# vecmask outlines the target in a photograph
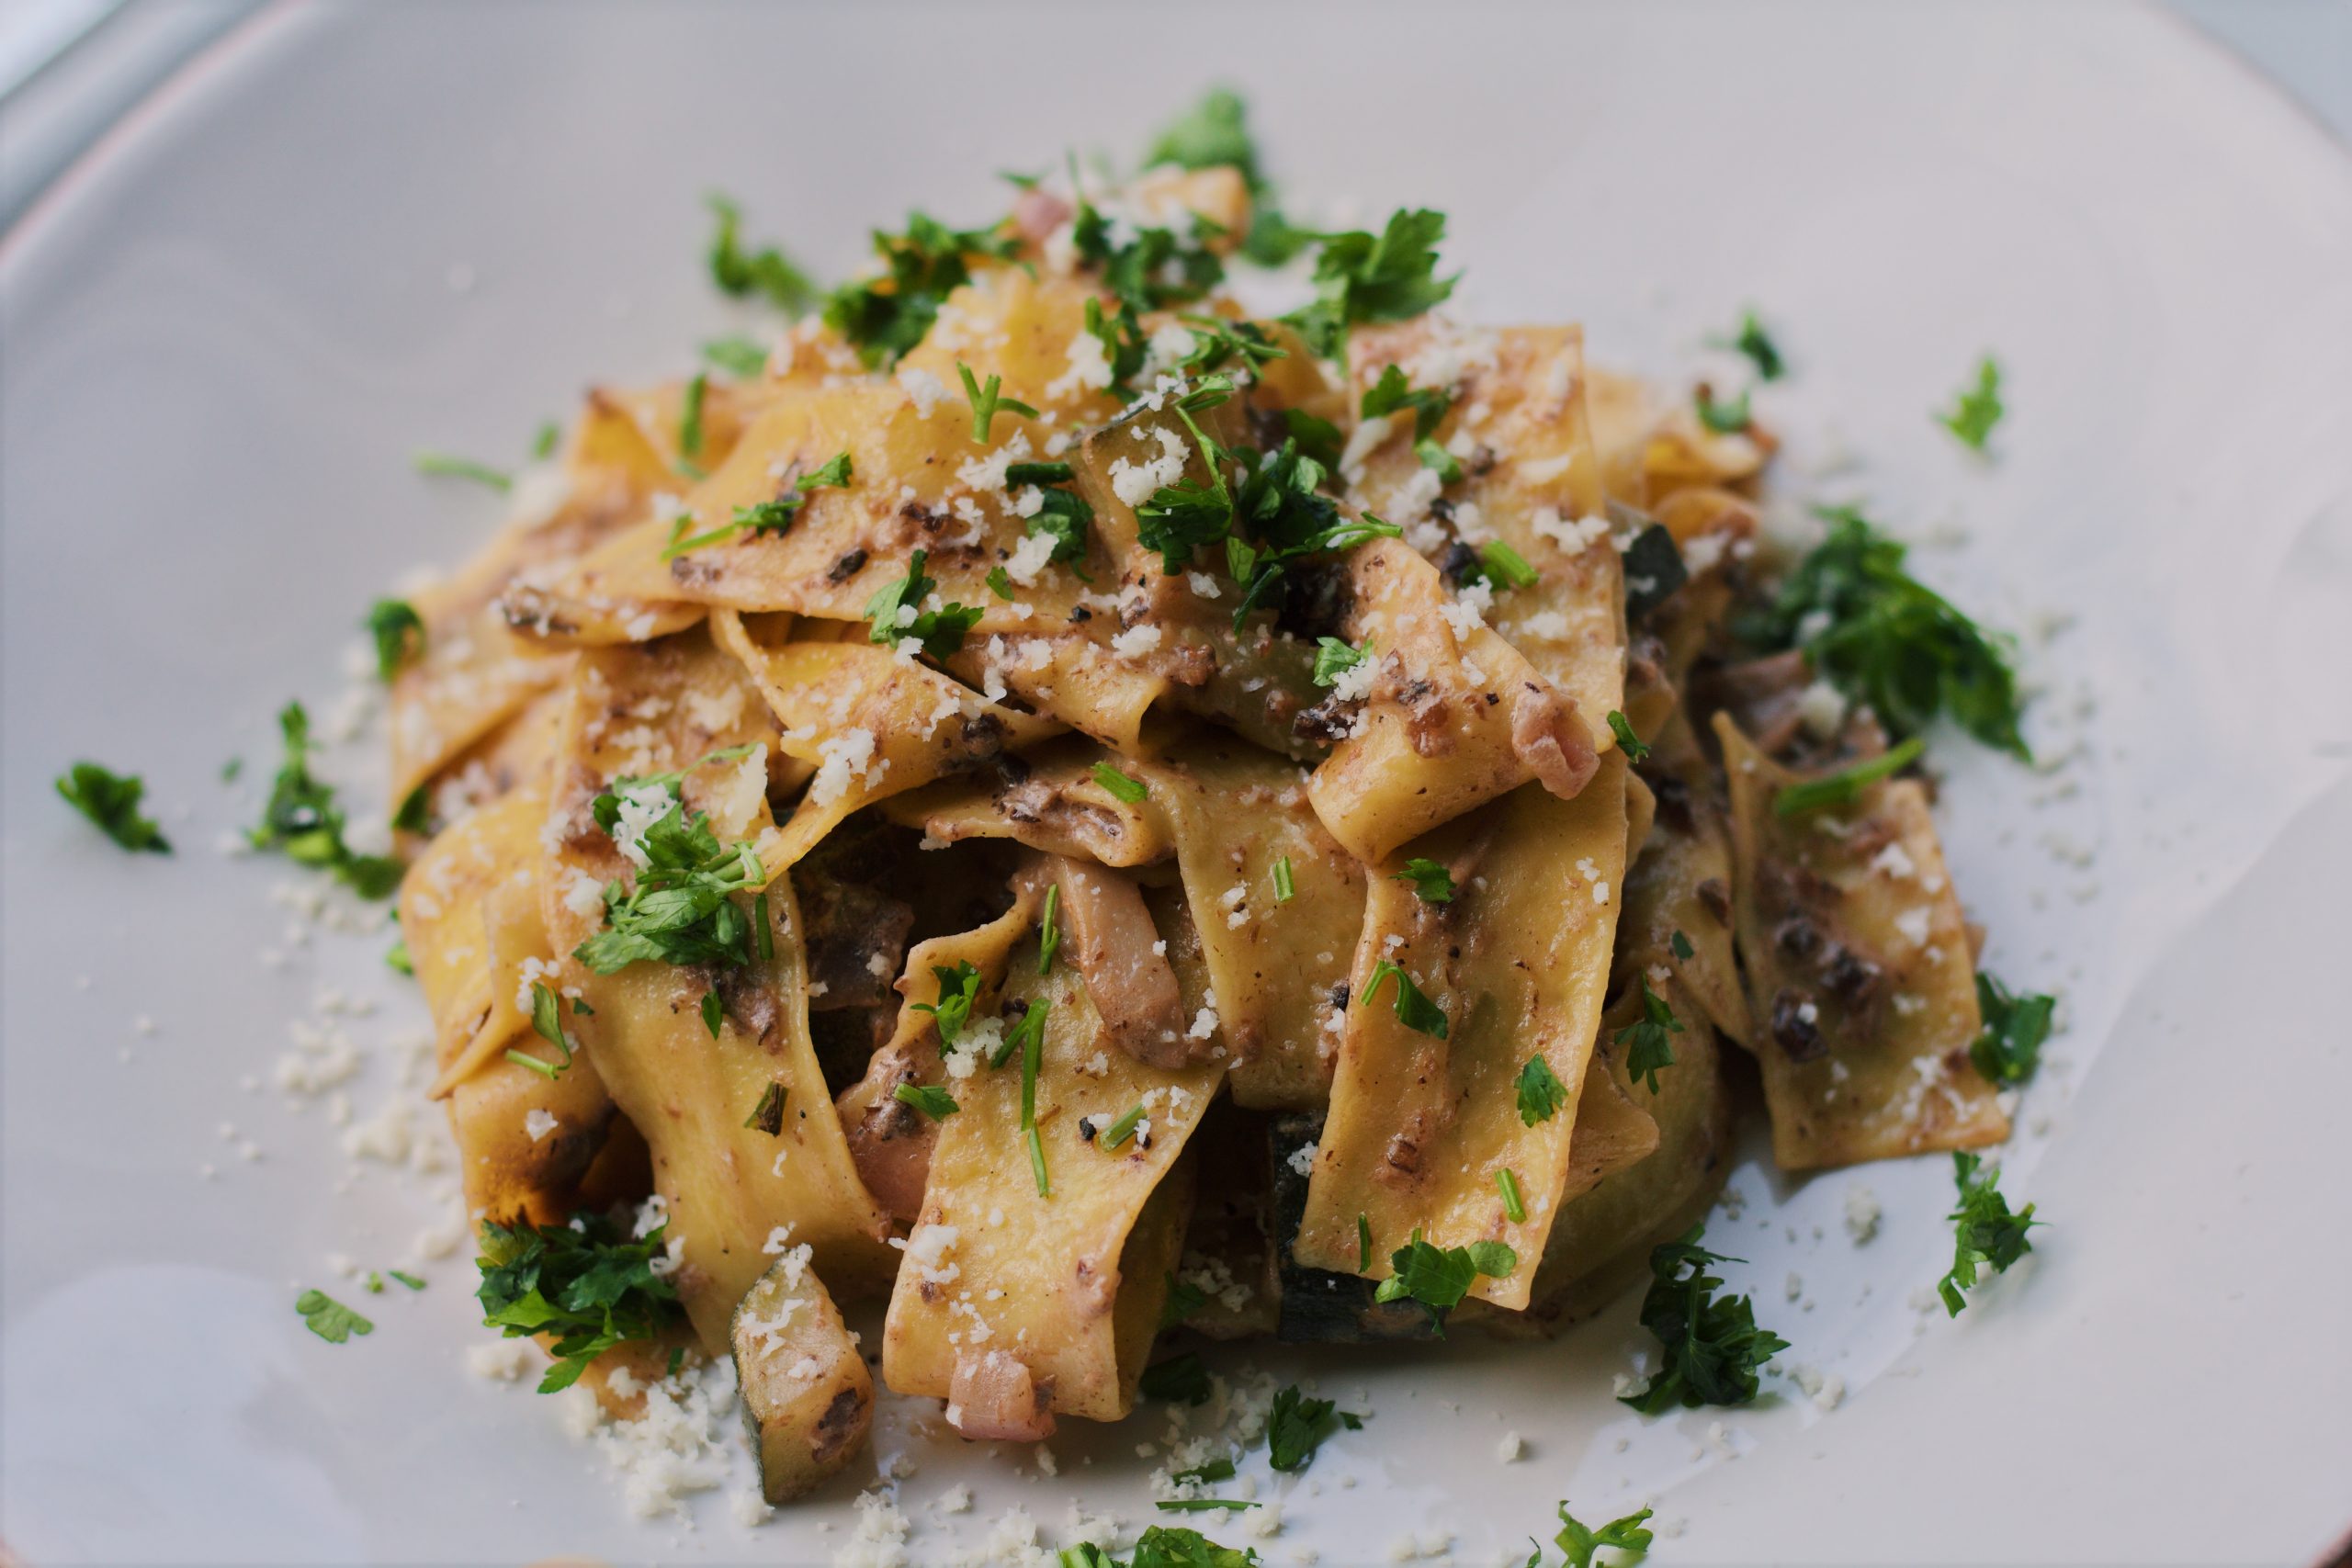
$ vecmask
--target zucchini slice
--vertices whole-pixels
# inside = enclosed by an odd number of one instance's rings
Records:
[[[871,1375],[829,1293],[808,1265],[808,1247],[793,1247],[754,1282],[737,1305],[729,1332],[745,1424],[759,1465],[763,1495],[770,1504],[780,1504],[812,1490],[860,1449],[869,1429],[875,1401]]]

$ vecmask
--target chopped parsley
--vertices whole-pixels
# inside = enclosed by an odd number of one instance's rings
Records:
[[[1306,1398],[1295,1383],[1277,1392],[1269,1411],[1266,1427],[1270,1466],[1278,1472],[1296,1473],[1307,1469],[1321,1443],[1339,1429],[1360,1430],[1363,1422],[1359,1415],[1338,1410],[1333,1400]]]
[[[755,252],[745,252],[740,239],[741,211],[727,197],[714,193],[707,198],[718,222],[708,253],[708,266],[715,286],[730,296],[763,295],[779,309],[797,315],[813,302],[818,292],[813,283],[775,247],[763,247]]]
[[[968,367],[958,361],[956,368],[973,414],[973,441],[983,446],[989,444],[992,421],[999,412],[1007,412],[1031,418],[1037,417],[1037,410],[1024,402],[1003,397],[1001,392],[1001,378],[991,373],[983,388]]]
[[[1021,1051],[1021,1127],[1037,1191],[1041,1197],[1050,1196],[1050,1181],[1035,1117],[1035,1088],[1042,1062],[1046,1005],[1042,1000],[1033,1003],[1022,1021],[1023,1027],[1007,1037],[1008,1047],[1017,1035]]]
[[[1541,575],[1516,549],[1498,538],[1481,547],[1475,562],[1463,572],[1464,581],[1483,581],[1495,590],[1521,589],[1535,585]]]
[[[1650,747],[1640,739],[1630,722],[1622,711],[1611,710],[1606,716],[1607,723],[1621,750],[1630,762],[1640,762],[1650,754]]]
[[[171,854],[171,846],[155,821],[140,814],[139,807],[144,794],[144,782],[139,775],[119,775],[93,761],[77,761],[53,783],[59,795],[125,851]]]
[[[935,1122],[957,1112],[960,1107],[948,1090],[941,1086],[901,1083],[895,1088],[893,1098],[899,1102],[911,1106]]]
[[[412,460],[416,472],[430,476],[460,479],[482,485],[503,494],[512,491],[513,478],[505,472],[478,461],[439,452],[427,450],[416,453]]]
[[[806,475],[797,476],[784,494],[752,505],[736,507],[731,521],[697,536],[673,537],[662,553],[662,560],[670,560],[687,551],[744,534],[757,536],[772,533],[780,536],[789,531],[806,503],[808,491],[827,488],[845,488],[853,479],[853,459],[845,449]]]
[[[764,1089],[752,1113],[742,1124],[744,1129],[760,1131],[771,1136],[780,1135],[787,1093],[786,1087],[781,1082],[771,1082]]]
[[[1206,484],[1186,479],[1159,487],[1136,511],[1138,541],[1143,547],[1161,554],[1164,576],[1175,576],[1185,570],[1196,547],[1219,541],[1228,535],[1235,517],[1234,499],[1219,458],[1236,457],[1205,437],[1181,403],[1176,411],[1203,454],[1210,476]]]
[[[1361,1210],[1356,1219],[1359,1246],[1358,1273],[1368,1272],[1372,1259],[1372,1236],[1368,1215]]]
[[[1554,1116],[1567,1100],[1567,1090],[1546,1059],[1539,1054],[1529,1058],[1522,1067],[1516,1080],[1518,1111],[1523,1124],[1531,1127]]]
[[[490,1221],[481,1225],[479,1296],[485,1312],[484,1325],[499,1327],[508,1338],[553,1334],[555,1363],[537,1386],[544,1394],[570,1387],[598,1355],[618,1344],[653,1339],[684,1316],[673,1284],[652,1268],[655,1259],[666,1256],[666,1225],[657,1225],[640,1237],[605,1214],[582,1212],[567,1224],[540,1227],[520,1219],[511,1227]]]
[[[1701,1247],[1704,1225],[1695,1225],[1678,1239],[1652,1247],[1649,1261],[1653,1278],[1641,1304],[1640,1322],[1659,1339],[1664,1363],[1643,1391],[1620,1401],[1645,1414],[1657,1415],[1676,1405],[1738,1405],[1753,1401],[1759,1388],[1756,1371],[1788,1343],[1756,1325],[1748,1297],[1716,1297],[1724,1281],[1705,1272],[1709,1265],[1735,1261]]]
[[[1040,924],[1040,943],[1037,972],[1041,976],[1049,973],[1061,939],[1057,915],[1059,899],[1058,884],[1048,886],[1044,898]]]
[[[1139,803],[1148,796],[1148,787],[1146,784],[1125,773],[1109,761],[1097,761],[1092,765],[1091,773],[1097,784],[1121,801],[1131,805]]]
[[[1729,347],[1750,360],[1761,380],[1771,381],[1781,378],[1786,370],[1783,358],[1774,341],[1753,310],[1744,312],[1737,334],[1727,340],[1714,340],[1719,346]]]
[[[1000,565],[989,571],[984,581],[991,592],[1001,601],[1010,602],[1014,598],[1013,587],[1007,570]]]
[[[706,992],[699,1006],[699,1014],[712,1039],[717,1041],[721,1035],[724,1018],[724,1008],[717,990]]]
[[[1521,1191],[1514,1172],[1510,1168],[1500,1168],[1496,1174],[1497,1187],[1504,1204],[1506,1215],[1513,1224],[1523,1223],[1527,1217]]]
[[[334,788],[313,776],[309,768],[310,741],[307,712],[300,703],[290,703],[278,716],[286,750],[260,824],[247,832],[248,840],[255,850],[277,850],[300,864],[328,870],[355,892],[366,899],[385,897],[397,888],[405,868],[398,858],[360,854],[351,850],[345,840],[345,817],[334,803]]]
[[[374,1324],[354,1310],[314,1289],[302,1291],[294,1306],[311,1332],[330,1343],[346,1343],[354,1335],[364,1336],[373,1333]]]
[[[682,399],[678,442],[681,457],[695,459],[701,454],[704,438],[704,407],[707,390],[707,378],[704,373],[698,372],[687,381]]]
[[[1642,1527],[1652,1516],[1652,1509],[1645,1506],[1596,1529],[1586,1527],[1570,1514],[1565,1499],[1557,1506],[1563,1527],[1554,1539],[1567,1559],[1563,1568],[1594,1568],[1597,1551],[1605,1548],[1639,1554],[1645,1553],[1654,1540],[1654,1532]]]
[[[1742,637],[1764,651],[1803,647],[1822,676],[1850,698],[1868,705],[1896,739],[1923,731],[1939,712],[1948,714],[1976,739],[2029,761],[2031,756],[2019,732],[2021,703],[2008,650],[1948,602],[1912,578],[1905,569],[1906,549],[1849,507],[1822,511],[1831,526],[1826,538],[1783,581],[1769,607],[1739,623]]]
[[[2050,1034],[2056,998],[2044,994],[2013,994],[1996,978],[1979,970],[1974,978],[1984,1026],[1971,1046],[1971,1058],[1982,1077],[1995,1086],[2015,1086],[2028,1080],[2038,1067],[2041,1048]]]
[[[1276,858],[1272,869],[1272,877],[1277,904],[1286,903],[1295,897],[1295,889],[1292,862],[1286,854]]]
[[[365,624],[375,643],[379,678],[389,684],[406,661],[424,651],[424,626],[416,610],[406,601],[387,598],[377,600],[369,609]]]
[[[1286,317],[1317,355],[1332,359],[1340,353],[1348,328],[1358,323],[1410,320],[1449,299],[1459,277],[1438,279],[1436,247],[1444,240],[1445,216],[1430,209],[1399,209],[1393,214],[1380,235],[1360,231],[1322,234],[1313,276],[1318,293],[1316,302]]]
[[[1423,439],[1416,443],[1415,452],[1421,465],[1437,474],[1442,486],[1450,486],[1459,482],[1464,475],[1460,461],[1453,454],[1431,439]]]
[[[1154,1506],[1160,1511],[1182,1513],[1216,1511],[1237,1512],[1260,1506],[1259,1502],[1238,1499],[1210,1498],[1159,1500]]]
[[[1676,1062],[1668,1035],[1686,1032],[1668,1002],[1652,991],[1645,973],[1638,980],[1644,1017],[1614,1033],[1615,1042],[1627,1049],[1624,1064],[1629,1080],[1645,1081],[1652,1095],[1658,1093],[1657,1072]]]
[[[395,942],[393,945],[386,951],[385,961],[388,967],[404,976],[413,977],[415,973],[413,959],[409,952],[406,939],[402,937]]]
[[[1831,773],[1782,787],[1774,795],[1775,814],[1784,818],[1829,807],[1848,805],[1857,800],[1866,786],[1892,775],[1917,760],[1925,745],[1916,735],[1876,756]]]
[[[533,457],[543,461],[554,453],[560,436],[560,428],[554,420],[542,423],[535,435],[531,449]]]
[[[872,625],[870,641],[889,648],[910,637],[918,641],[923,653],[942,661],[960,649],[966,637],[985,613],[982,609],[949,603],[935,610],[918,608],[938,584],[923,573],[928,552],[919,548],[912,552],[907,574],[879,588],[868,600],[864,613]]]
[[[1421,857],[1407,860],[1402,869],[1392,879],[1409,884],[1423,901],[1435,904],[1452,903],[1455,896],[1455,886],[1448,869],[1435,861]]]
[[[1158,1325],[1160,1331],[1178,1325],[1207,1304],[1208,1295],[1201,1287],[1172,1273],[1164,1274],[1167,1291]],[[1213,1480],[1228,1478],[1233,1472],[1228,1462],[1222,1475],[1210,1475],[1204,1472],[1190,1472],[1194,1480]]]
[[[1669,941],[1669,951],[1677,960],[1687,961],[1694,956],[1694,948],[1683,931],[1678,928],[1672,931]]]
[[[425,1287],[425,1281],[420,1277],[397,1269],[386,1270],[388,1277],[412,1291],[423,1291]]]
[[[1188,1352],[1148,1367],[1141,1375],[1137,1390],[1147,1397],[1193,1405],[1205,1404],[1210,1394],[1207,1371],[1198,1354]]]
[[[1948,1217],[1955,1224],[1956,1236],[1954,1265],[1939,1281],[1937,1290],[1951,1316],[1957,1316],[1966,1304],[1965,1292],[1977,1286],[1980,1265],[1988,1265],[1996,1272],[2004,1272],[2032,1248],[2027,1232],[2037,1224],[2032,1202],[2013,1214],[2005,1197],[1998,1191],[1999,1168],[1984,1168],[1978,1155],[1962,1151],[1954,1155],[1955,1180],[1959,1193],[1959,1207]]]
[[[1936,414],[1936,420],[1973,451],[1984,453],[1990,434],[2004,415],[2005,408],[1999,394],[2001,373],[1997,362],[1988,355],[1980,361],[1973,388],[1961,390],[1952,410]]]
[[[1419,441],[1430,436],[1448,412],[1453,400],[1450,392],[1441,389],[1413,389],[1399,367],[1392,364],[1384,368],[1379,378],[1363,393],[1360,405],[1361,415],[1367,420],[1410,409],[1415,415],[1415,438]]]
[[[1747,431],[1751,423],[1749,393],[1744,389],[1736,399],[1719,401],[1713,395],[1712,389],[1702,383],[1694,394],[1694,404],[1699,421],[1709,430],[1724,435]]]
[[[884,276],[846,284],[827,298],[823,321],[852,343],[870,369],[889,365],[922,341],[946,296],[971,278],[966,257],[976,254],[996,259],[1009,258],[1019,247],[1015,236],[997,233],[996,226],[970,231],[954,231],[922,213],[910,213],[907,231],[899,236],[875,231],[872,243],[887,266]]]
[[[1197,104],[1163,127],[1143,156],[1142,167],[1172,164],[1190,171],[1227,164],[1238,168],[1253,191],[1261,186],[1261,175],[1257,151],[1246,123],[1247,106],[1239,96],[1228,88],[1219,87],[1209,90]]]
[[[751,924],[731,896],[766,879],[749,842],[723,847],[710,829],[707,813],[686,816],[675,774],[617,780],[592,804],[594,819],[610,835],[619,827],[621,797],[659,788],[671,801],[666,813],[645,828],[637,842],[648,863],[638,872],[633,891],[617,879],[604,889],[607,926],[575,947],[573,955],[601,976],[614,974],[642,959],[679,964],[741,966],[751,961]]]
[[[1408,1245],[1391,1254],[1392,1276],[1378,1285],[1374,1301],[1382,1303],[1408,1299],[1422,1304],[1441,1337],[1447,1314],[1464,1300],[1478,1277],[1507,1278],[1515,1270],[1519,1261],[1516,1250],[1500,1241],[1482,1240],[1462,1247],[1442,1249],[1425,1241],[1417,1228]]]
[[[1363,998],[1367,1006],[1374,1000],[1385,981],[1393,976],[1398,985],[1395,1010],[1396,1018],[1409,1029],[1441,1040],[1448,1038],[1448,1020],[1443,1009],[1424,994],[1413,981],[1395,962],[1383,958],[1376,963],[1366,984]]]
[[[1106,1151],[1117,1149],[1133,1137],[1145,1114],[1145,1107],[1139,1102],[1118,1118],[1096,1139],[1097,1146]]]
[[[701,351],[705,358],[715,367],[741,379],[754,378],[763,374],[770,350],[752,339],[740,334],[704,343]]]
[[[967,1024],[981,985],[981,972],[968,961],[959,961],[954,967],[932,965],[932,973],[937,987],[937,1003],[910,1003],[910,1010],[926,1012],[933,1016],[944,1056],[955,1043]]]
[[[1363,648],[1355,647],[1338,637],[1325,636],[1318,637],[1317,649],[1312,673],[1313,682],[1319,687],[1331,687],[1340,675],[1362,665],[1374,651],[1369,640]]]
[[[1193,213],[1191,237],[1167,227],[1147,227],[1108,220],[1091,202],[1080,197],[1072,222],[1071,236],[1078,259],[1100,271],[1104,284],[1120,300],[1123,308],[1138,311],[1158,310],[1200,299],[1223,279],[1224,270],[1221,259],[1202,242],[1219,231],[1208,220]]]
[[[552,1064],[515,1048],[503,1053],[507,1060],[552,1080],[572,1064],[575,1043],[562,1028],[560,1001],[556,992],[544,982],[534,980],[530,986],[532,1026],[536,1033],[554,1046],[561,1060]]]

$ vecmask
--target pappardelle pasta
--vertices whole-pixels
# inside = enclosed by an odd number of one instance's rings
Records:
[[[1941,708],[2017,744],[2007,661],[1953,611],[1933,660],[1848,634],[1908,578],[1857,518],[1793,566],[1762,537],[1763,428],[1590,366],[1577,326],[1472,327],[1448,314],[1436,212],[1400,210],[1377,232],[1307,233],[1272,213],[1250,168],[1182,155],[1117,187],[1025,180],[1003,221],[959,231],[922,217],[877,242],[880,267],[718,375],[589,395],[552,465],[471,565],[418,594],[393,687],[392,773],[414,852],[399,915],[431,1013],[493,1323],[549,1347],[549,1387],[582,1380],[616,1415],[684,1359],[733,1357],[770,1502],[806,1492],[861,1448],[876,1387],[935,1399],[965,1437],[1023,1440],[1130,1412],[1157,1346],[1180,1336],[1412,1343],[1465,1326],[1544,1333],[1621,1291],[1702,1216],[1724,1177],[1735,1109],[1758,1083],[1778,1162],[1792,1171],[2001,1141],[2008,1118],[1973,1050],[1984,1032],[1971,931],[1941,858],[1911,736]],[[1311,254],[1302,309],[1253,316],[1222,285],[1229,265]],[[714,263],[722,283],[763,276],[729,213]],[[885,1302],[877,1365],[841,1305]]]

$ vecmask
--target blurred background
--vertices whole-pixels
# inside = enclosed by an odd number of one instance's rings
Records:
[[[72,160],[186,60],[266,4],[267,0],[0,0],[0,229],[5,229]],[[2352,0],[2146,0],[2220,43],[2320,120],[2340,140],[2352,144]],[[374,0],[380,4],[428,4],[434,0]],[[504,4],[558,3],[554,0],[496,0]],[[1979,4],[2019,3],[2025,0],[1973,0]]]

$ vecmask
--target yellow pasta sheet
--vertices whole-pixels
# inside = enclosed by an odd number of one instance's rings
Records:
[[[1141,1065],[1112,1043],[1072,964],[1061,961],[1039,977],[1035,944],[1012,952],[1005,991],[1032,1007],[1048,1006],[1033,1105],[1050,1193],[1040,1194],[1025,1151],[1019,1055],[956,1083],[957,1111],[940,1123],[922,1218],[914,1227],[886,1322],[884,1380],[895,1392],[949,1399],[949,1418],[969,1434],[1042,1437],[1056,1414],[1109,1421],[1127,1415],[1182,1241],[1190,1189],[1170,1184],[1185,1145],[1226,1074],[1223,1062],[1170,1071]],[[1082,1118],[1102,1130],[1139,1104],[1149,1125],[1114,1150],[1081,1132]],[[1041,1419],[1021,1430],[1024,1398]]]
[[[1895,778],[1866,786],[1856,804],[1781,818],[1773,807],[1778,791],[1801,778],[1760,752],[1724,714],[1714,719],[1729,781],[1737,937],[1755,1021],[1753,1036],[1781,1166],[1807,1168],[1999,1142],[2008,1134],[2008,1119],[1968,1057],[1981,1026],[1970,941],[1918,782]]]
[[[581,893],[631,875],[629,863],[587,811],[592,797],[617,778],[683,770],[685,807],[707,814],[719,840],[770,842],[763,748],[751,738],[773,732],[764,707],[740,668],[698,631],[645,647],[596,650],[582,658],[568,713],[548,831],[559,843],[543,908],[566,991],[576,987],[594,1011],[567,1021],[650,1150],[656,1190],[668,1203],[670,1235],[683,1260],[674,1280],[700,1338],[715,1353],[726,1344],[727,1320],[748,1285],[789,1246],[811,1246],[816,1267],[837,1293],[869,1287],[887,1276],[886,1220],[858,1179],[808,1034],[805,964],[797,908],[786,877],[767,886],[771,956],[739,967],[679,966],[647,959],[599,976],[568,954],[604,924],[604,908]],[[773,1087],[783,1097],[773,1132],[756,1115]],[[706,996],[718,997],[719,1026],[715,1037],[701,1013]],[[749,758],[706,761],[712,753],[747,743],[758,748]],[[737,895],[746,917],[754,913],[749,895]]]
[[[1525,1262],[1508,1279],[1479,1278],[1472,1293],[1503,1307],[1521,1308],[1570,1176],[1570,1145],[1602,1009],[1623,884],[1627,827],[1623,754],[1611,752],[1584,792],[1566,801],[1528,785],[1410,845],[1412,852],[1449,868],[1456,890],[1451,903],[1430,903],[1394,875],[1402,858],[1383,864],[1371,887],[1340,1061],[1294,1257],[1309,1267],[1385,1278],[1391,1254],[1417,1230],[1441,1248],[1484,1239],[1506,1241]],[[1397,1017],[1396,980],[1365,994],[1375,963],[1396,964],[1448,1016],[1444,1040],[1410,1029]],[[1518,1111],[1517,1081],[1526,1062],[1541,1053],[1566,1093],[1555,1114],[1528,1126]],[[1497,1174],[1511,1170],[1522,1194],[1525,1220],[1509,1219]],[[1373,1235],[1371,1269],[1358,1270],[1360,1214]]]

